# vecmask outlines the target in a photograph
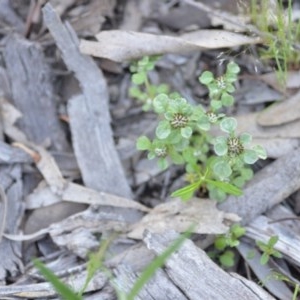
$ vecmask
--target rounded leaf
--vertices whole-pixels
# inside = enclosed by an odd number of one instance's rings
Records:
[[[225,237],[226,236],[220,236],[216,238],[214,242],[214,247],[218,250],[224,250],[227,246],[227,241]]]
[[[220,125],[220,129],[225,132],[229,133],[233,132],[236,128],[237,127],[237,123],[236,119],[235,119],[231,117],[227,117],[229,118],[225,118],[221,121]]]
[[[252,178],[254,174],[252,169],[248,168],[242,168],[241,171],[241,176],[245,179],[243,180],[248,180],[252,179]]]
[[[192,128],[188,126],[187,127],[181,128],[181,136],[184,138],[189,139],[191,136],[193,132]]]
[[[228,147],[226,143],[220,142],[215,144],[214,145],[214,149],[215,153],[219,156],[223,156],[227,154],[228,150]]]
[[[154,110],[155,112],[160,114],[165,112],[167,110],[169,99],[167,95],[165,94],[159,94],[154,98],[153,103]]]
[[[244,133],[242,134],[241,134],[239,138],[242,144],[246,145],[251,143],[252,139],[252,136],[248,133]]]
[[[240,71],[240,67],[234,62],[232,61],[228,63],[227,68],[227,72],[229,73],[238,74]]]
[[[258,159],[259,158],[257,154],[254,150],[247,149],[247,151],[246,149],[243,155],[243,161],[247,164],[254,164]]]
[[[151,141],[146,136],[142,136],[137,139],[137,141],[136,146],[138,150],[147,150],[151,148]]]
[[[206,85],[212,82],[214,79],[213,73],[209,71],[205,71],[205,73],[204,71],[200,77],[199,76],[199,80],[202,84]]]
[[[213,110],[219,110],[222,106],[222,102],[218,100],[213,100],[210,102],[210,106],[211,106]]]
[[[230,267],[234,266],[235,263],[234,258],[234,252],[233,252],[229,250],[226,251],[221,255],[219,259],[221,264],[225,267]]]
[[[225,92],[225,93],[222,94],[221,101],[223,105],[227,107],[232,106],[234,102],[234,98],[232,96]]]
[[[257,145],[252,148],[256,153],[260,159],[266,159],[267,157],[267,153],[265,149],[261,146],[259,145]]]
[[[139,85],[144,83],[146,79],[146,74],[143,72],[139,73],[137,73],[132,75],[131,79],[134,84]]]
[[[157,163],[161,170],[164,170],[168,168],[168,162],[166,158],[159,158]]]
[[[159,123],[156,129],[156,134],[157,138],[161,139],[165,139],[166,138],[170,135],[171,131],[171,127],[168,121],[165,120],[160,122]]]
[[[240,188],[241,188],[243,187],[245,183],[245,179],[241,176],[237,176],[239,177],[234,178],[232,182],[234,185]]]
[[[222,180],[226,179],[232,174],[232,170],[229,164],[229,163],[224,160],[220,161],[219,161],[214,164],[213,169],[214,173]]]

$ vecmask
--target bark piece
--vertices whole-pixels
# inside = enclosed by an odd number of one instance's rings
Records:
[[[28,154],[21,150],[17,148],[13,147],[8,144],[1,141],[0,142],[0,163],[12,164],[13,163],[32,163],[33,161],[31,157]]]
[[[241,219],[236,215],[222,212],[216,208],[216,202],[212,200],[194,198],[189,201],[188,205],[179,199],[174,200],[158,205],[139,222],[133,225],[128,233],[128,237],[135,239],[142,239],[143,233],[145,229],[158,233],[173,229],[178,232],[185,232],[193,222],[196,225],[192,232],[202,234],[225,234],[229,229],[230,223],[238,222]]]
[[[278,159],[257,173],[255,175],[251,182],[244,188],[242,196],[237,197],[231,196],[223,203],[219,205],[219,209],[238,214],[242,219],[242,224],[247,224],[257,216],[263,213],[272,207],[285,199],[300,188],[300,164],[299,147],[286,155]]]
[[[250,237],[251,239],[261,241],[267,243],[269,239],[273,236],[277,235],[279,238],[278,242],[274,245],[274,249],[278,250],[281,253],[286,256],[292,261],[299,267],[300,265],[300,252],[299,254],[300,242],[299,233],[294,231],[283,223],[275,222],[277,223],[272,223],[272,219],[265,216],[260,216],[247,225],[246,230],[247,228],[246,236]]]
[[[6,216],[1,215],[5,222],[5,233],[15,234],[17,233],[24,211],[24,206],[22,202],[22,188],[21,173],[21,169],[20,165],[15,165],[11,168],[5,170],[10,171],[9,176],[13,181],[11,185],[6,189],[2,187],[6,194],[7,200],[7,209]],[[14,277],[19,271],[23,269],[23,265],[21,259],[21,243],[3,238],[0,244],[0,257],[6,259],[1,259],[0,264],[0,283],[6,278],[8,272]],[[0,209],[3,213],[3,203],[1,203]]]
[[[4,51],[4,57],[11,84],[13,102],[18,110],[24,115],[18,122],[19,127],[21,128],[30,140],[38,144],[44,143],[49,138],[54,149],[59,150],[64,150],[68,149],[68,144],[65,137],[65,134],[59,122],[54,97],[52,84],[50,78],[50,70],[45,60],[42,50],[38,44],[27,40],[20,36],[14,34],[8,37]]]
[[[138,295],[134,299],[141,300],[149,300],[156,299],[172,300],[174,299],[179,300],[183,300],[187,299],[181,290],[175,286],[168,276],[162,269],[158,269],[153,276],[144,286]],[[129,293],[134,284],[138,278],[138,274],[134,273],[132,269],[128,266],[120,265],[114,272],[117,278],[115,280],[117,288],[124,292]]]
[[[253,44],[258,43],[261,39],[248,37],[244,35],[231,32],[224,30],[199,30],[184,34],[178,37],[163,35],[157,35],[146,33],[129,31],[115,30],[111,30],[107,31],[102,31],[96,35],[98,42],[85,40],[81,40],[80,49],[83,53],[95,56],[109,59],[114,61],[121,62],[140,58],[144,56],[159,55],[167,53],[185,53],[193,51],[199,51],[207,49],[214,49],[230,47],[247,44]]]
[[[237,278],[232,274],[228,274],[214,263],[207,255],[204,251],[194,245],[193,241],[186,240],[176,253],[172,254],[165,264],[167,273],[176,286],[185,294],[186,298],[191,300],[208,299],[222,299],[226,300],[239,299],[243,300],[254,299],[265,300],[274,298],[264,291],[258,286],[251,282],[245,279]],[[153,250],[158,255],[162,253],[178,236],[175,232],[169,232],[162,234],[151,234],[148,230],[145,234],[144,241],[149,249]],[[249,283],[246,286],[245,282]],[[255,290],[252,289],[255,285]]]
[[[114,145],[110,123],[110,117],[108,103],[108,93],[106,83],[103,74],[91,58],[80,53],[78,47],[79,42],[74,32],[70,27],[64,26],[49,3],[43,9],[45,23],[49,29],[62,53],[63,58],[68,68],[73,71],[81,86],[83,94],[72,99],[69,110],[71,122],[71,127],[75,152],[78,162],[85,184],[96,189],[127,197],[132,194],[125,176],[121,163]],[[89,130],[85,133],[77,126],[83,123],[83,121],[88,122],[85,127]]]

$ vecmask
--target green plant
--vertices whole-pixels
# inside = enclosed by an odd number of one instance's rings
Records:
[[[143,104],[143,110],[147,111],[152,108],[152,104],[153,98],[157,95],[161,93],[168,93],[169,89],[168,85],[164,84],[156,85],[151,84],[149,77],[149,72],[153,70],[156,62],[159,58],[159,56],[152,56],[154,57],[145,56],[140,60],[130,66],[130,70],[132,73],[131,77],[132,85],[129,91],[129,95],[134,98],[142,102]]]
[[[170,96],[163,93],[156,96],[152,102],[152,106],[159,119],[155,132],[155,138],[151,140],[145,136],[139,137],[137,141],[137,149],[148,151],[148,159],[157,158],[160,169],[166,169],[172,163],[186,166],[186,180],[191,184],[171,194],[187,201],[202,186],[208,190],[210,197],[219,200],[224,200],[227,194],[241,195],[241,187],[254,175],[248,165],[255,163],[259,158],[266,159],[266,151],[259,145],[251,147],[251,135],[245,132],[239,136],[236,132],[237,122],[234,118],[225,116],[224,108],[231,106],[235,102],[232,94],[235,90],[233,83],[237,80],[237,75],[240,70],[239,66],[232,61],[227,65],[225,75],[215,78],[211,71],[205,71],[199,79],[202,84],[206,85],[209,91],[210,103],[208,108],[198,105],[192,105],[185,99],[179,96]],[[227,135],[213,137],[209,133],[213,127],[217,127]]]
[[[234,248],[238,246],[240,242],[239,243],[239,239],[245,234],[246,229],[238,224],[234,224],[226,234],[218,235],[215,240],[214,243],[215,250],[217,250],[212,256],[217,257],[222,266],[227,267],[232,267],[234,264],[234,252],[228,248]]]
[[[285,9],[283,4],[283,0],[276,1],[276,7],[270,8],[270,1],[262,0],[263,1],[251,0],[251,17],[253,22],[262,33],[265,33],[264,42],[265,47],[261,49],[260,53],[262,58],[269,61],[274,60],[276,65],[279,81],[284,85],[286,81],[287,72],[290,68],[299,69],[300,65],[300,52],[295,45],[300,39],[300,22],[294,23],[292,19],[292,0],[287,0],[287,8]]]
[[[191,225],[185,233],[180,235],[168,248],[154,259],[144,270],[136,281],[128,294],[120,290],[114,280],[110,272],[103,267],[103,259],[108,247],[112,240],[112,238],[108,239],[100,248],[98,252],[90,255],[87,267],[87,277],[83,287],[77,293],[70,287],[66,284],[41,262],[38,259],[34,260],[34,264],[35,266],[45,278],[45,279],[51,283],[59,295],[66,300],[83,300],[83,294],[92,278],[94,277],[96,272],[100,269],[104,270],[114,286],[119,300],[134,300],[145,284],[149,281],[156,271],[158,269],[163,266],[165,262],[173,253],[177,251],[186,239],[191,235],[194,225]]]
[[[260,263],[263,265],[267,264],[271,256],[278,257],[276,258],[281,258],[282,256],[282,254],[274,248],[275,244],[277,243],[279,239],[278,236],[272,236],[267,243],[265,243],[261,241],[256,241],[256,244],[262,252],[261,258],[260,259]]]
[[[284,281],[288,283],[294,287],[294,290],[292,300],[296,300],[299,298],[297,298],[298,296],[300,287],[298,283],[290,279],[286,276],[280,273],[274,271],[273,270],[266,280],[274,279],[278,281]],[[265,282],[264,280],[263,285]]]

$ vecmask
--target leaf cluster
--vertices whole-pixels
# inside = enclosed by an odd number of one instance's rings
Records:
[[[199,81],[207,86],[211,100],[208,108],[198,105],[193,105],[184,98],[177,94],[160,93],[151,100],[152,109],[158,116],[158,121],[153,141],[144,135],[137,139],[137,149],[148,152],[148,159],[156,158],[161,169],[166,169],[171,163],[184,165],[187,173],[186,178],[191,184],[171,194],[185,200],[189,199],[202,185],[206,188],[211,198],[219,200],[224,200],[227,194],[241,195],[241,187],[253,177],[253,172],[247,165],[255,163],[259,158],[266,159],[266,151],[260,146],[251,146],[251,135],[247,133],[236,135],[237,122],[235,118],[225,116],[222,110],[235,102],[232,94],[235,90],[234,83],[240,70],[239,66],[233,62],[228,62],[224,76],[215,78],[212,72],[206,71],[199,77]],[[225,135],[214,138],[210,135],[210,130],[214,127],[218,127]],[[153,63],[147,68],[142,68],[142,72],[153,68]],[[149,58],[142,60],[143,65],[149,63]]]
[[[213,256],[217,257],[222,266],[227,267],[231,267],[234,265],[234,261],[235,257],[234,252],[229,248],[234,248],[238,246],[240,242],[239,241],[240,238],[244,235],[246,231],[244,227],[243,227],[238,224],[233,224],[227,234],[218,235],[215,240],[214,243],[215,250],[218,251]]]

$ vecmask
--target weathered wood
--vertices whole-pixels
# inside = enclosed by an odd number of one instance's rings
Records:
[[[18,31],[20,33],[24,33],[25,31],[25,24],[23,21],[16,13],[12,8],[11,5],[11,1],[9,0],[0,0],[0,19],[4,21],[14,27],[14,29]]]
[[[271,275],[272,270],[274,270],[274,266],[270,262],[266,265],[262,265],[260,262],[260,252],[254,248],[254,245],[250,245],[242,241],[241,241],[237,248],[240,253],[251,269],[260,281],[263,282],[265,288],[269,291],[275,296],[280,299],[292,299],[292,292],[284,281],[275,280]],[[249,260],[248,255],[250,251],[254,251],[255,256]]]
[[[44,20],[55,40],[59,49],[61,50],[64,61],[69,69],[73,71],[81,86],[83,94],[70,100],[69,110],[74,149],[82,175],[85,184],[98,190],[113,193],[119,195],[130,197],[131,192],[114,145],[110,123],[110,119],[108,103],[108,93],[105,80],[101,71],[91,58],[80,53],[78,47],[78,40],[75,33],[70,27],[64,26],[59,18],[49,3],[43,8]]]
[[[300,265],[300,255],[299,251],[300,247],[300,241],[299,232],[294,231],[283,222],[272,223],[272,219],[265,216],[259,216],[249,223],[247,227],[246,236],[247,236],[254,240],[262,241],[267,243],[269,239],[273,236],[277,235],[279,238],[278,242],[275,244],[274,248],[284,255],[288,257],[292,261],[299,267]]]
[[[256,174],[249,184],[244,188],[242,196],[237,197],[231,196],[223,203],[218,207],[222,210],[235,213],[242,218],[242,224],[247,224],[257,216],[263,213],[275,205],[286,199],[287,197],[300,188],[300,162],[299,147],[264,168]]]
[[[58,119],[58,115],[56,109],[56,104],[54,99],[53,88],[50,78],[50,70],[45,60],[42,50],[38,44],[27,40],[21,36],[13,34],[7,38],[4,50],[4,57],[8,74],[10,81],[12,93],[12,100],[16,107],[22,112],[23,116],[18,122],[19,127],[21,128],[30,140],[38,144],[44,143],[49,137],[54,150],[65,150],[69,148],[64,132]]]
[[[24,206],[22,202],[22,188],[21,173],[21,169],[20,165],[16,165],[9,171],[11,171],[9,175],[13,180],[13,184],[6,189],[6,190],[2,187],[6,194],[7,198],[7,209],[6,216],[2,216],[5,220],[5,232],[8,233],[13,234],[17,233],[24,211]],[[23,269],[23,265],[21,259],[21,243],[15,241],[11,241],[3,238],[0,244],[0,257],[2,258],[0,262],[0,282],[4,281],[6,277],[8,272],[14,277],[19,271]],[[3,213],[3,205],[1,205],[0,208]]]
[[[0,140],[0,163],[10,164],[15,163],[31,163],[33,162],[32,157],[31,158],[28,154],[21,150],[15,147],[10,146],[9,144],[5,143]]]
[[[177,252],[172,254],[165,264],[165,269],[170,278],[181,291],[185,294],[186,298],[191,300],[208,299],[222,299],[226,300],[239,299],[243,300],[266,299],[275,299],[262,290],[258,285],[255,291],[253,291],[252,284],[247,279],[243,280],[227,273],[215,264],[207,255],[204,251],[194,245],[193,241],[186,240]],[[170,232],[162,234],[151,234],[148,230],[145,234],[144,240],[148,248],[152,250],[157,254],[161,254],[178,236],[175,232]],[[248,286],[244,282],[249,282]]]
[[[152,299],[161,300],[171,300],[175,299],[179,300],[183,300],[187,299],[181,290],[175,286],[168,276],[162,269],[158,269],[150,280],[145,284],[143,288],[135,299],[140,300],[154,300]],[[120,265],[114,272],[117,277],[115,281],[118,288],[119,289],[124,292],[129,293],[132,287],[138,278],[138,274],[134,273],[132,269],[128,266]]]

